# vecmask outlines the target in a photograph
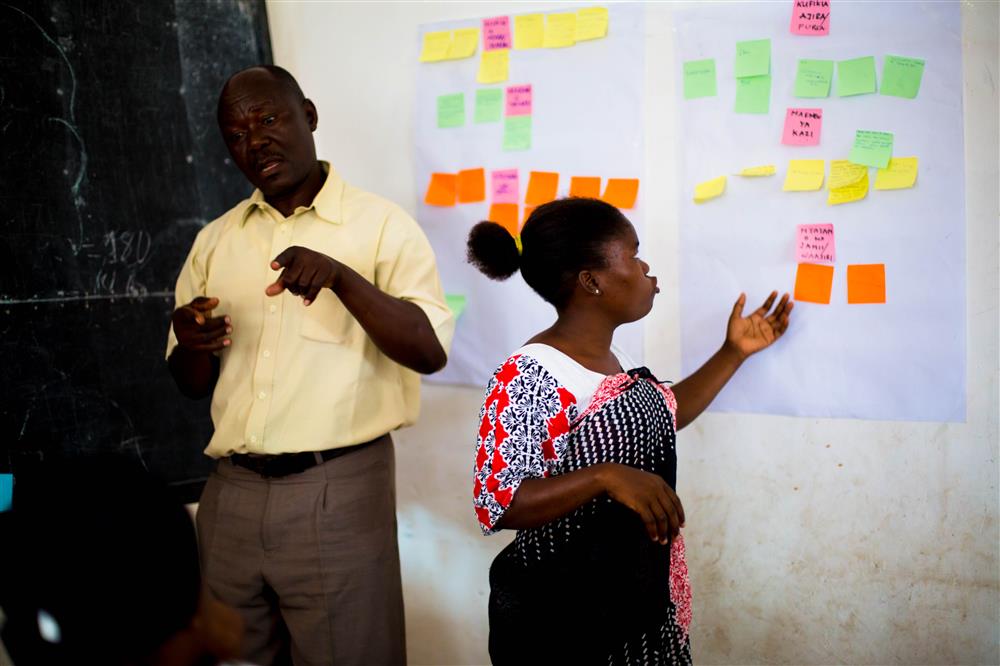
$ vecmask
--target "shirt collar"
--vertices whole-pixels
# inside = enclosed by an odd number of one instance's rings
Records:
[[[339,224],[343,223],[341,202],[344,188],[344,182],[328,162],[320,161],[321,166],[327,175],[324,184],[315,197],[311,205],[298,207],[294,214],[313,208],[319,218],[334,224]],[[264,196],[260,189],[255,189],[252,195],[246,202],[240,217],[240,226],[245,225],[247,219],[253,211],[266,205]]]

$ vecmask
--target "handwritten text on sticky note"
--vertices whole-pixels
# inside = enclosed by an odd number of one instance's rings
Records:
[[[519,175],[517,169],[506,169],[493,171],[492,170],[491,177],[492,203],[513,203],[515,204],[519,202]]]
[[[808,224],[797,226],[796,263],[835,263],[835,254],[834,228],[832,224]]]
[[[531,115],[532,111],[532,84],[509,86],[506,89],[506,96],[505,115],[510,116]]]
[[[822,123],[822,109],[816,108],[787,108],[782,140],[783,144],[788,145],[811,146],[818,145],[820,141],[820,134]]]
[[[830,0],[794,0],[790,29],[792,33],[797,35],[820,36],[829,34],[830,12]]]
[[[502,16],[483,19],[482,23],[483,41],[483,47],[485,51],[501,49],[508,49],[512,48],[512,42],[509,16]]]

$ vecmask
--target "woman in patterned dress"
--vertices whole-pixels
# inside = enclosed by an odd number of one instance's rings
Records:
[[[468,259],[490,278],[503,280],[519,270],[529,286],[557,309],[557,322],[528,341],[500,366],[488,385],[480,419],[474,483],[474,507],[485,534],[516,528],[515,540],[497,556],[490,569],[490,654],[494,664],[690,664],[689,629],[691,613],[683,540],[684,509],[674,490],[676,478],[675,433],[701,413],[748,356],[769,346],[786,331],[792,306],[786,293],[774,307],[778,292],[771,293],[760,308],[744,318],[744,294],[736,300],[721,349],[693,374],[670,389],[612,345],[615,328],[646,316],[658,289],[647,264],[638,257],[638,238],[630,222],[614,207],[594,199],[573,198],[551,202],[533,210],[517,240],[499,225],[485,221],[474,226],[468,239]]]

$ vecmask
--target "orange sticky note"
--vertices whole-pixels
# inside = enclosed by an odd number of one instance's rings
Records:
[[[489,220],[505,227],[512,236],[516,236],[519,232],[518,208],[518,204],[495,203],[490,205]]]
[[[459,203],[465,203],[480,202],[485,200],[485,173],[483,168],[463,170],[458,173],[457,182],[457,197]]]
[[[536,207],[534,206],[525,206],[522,220],[521,225],[522,227]]]
[[[569,196],[574,197],[600,198],[601,177],[577,177],[575,176],[571,178]]]
[[[430,182],[425,197],[425,204],[436,206],[454,206],[456,201],[456,190],[457,178],[455,174],[432,173]]]
[[[555,200],[558,186],[559,174],[554,172],[543,172],[531,171],[529,175],[529,180],[525,199],[525,203],[532,206],[536,206],[542,204]]]
[[[798,264],[794,293],[794,300],[799,301],[823,304],[830,304],[834,271],[834,266],[811,264]]]
[[[638,179],[623,179],[609,178],[603,195],[602,200],[621,209],[630,209],[634,206],[637,196],[639,181]]]
[[[886,303],[885,268],[884,264],[870,264],[866,265],[848,265],[847,270],[848,294],[848,304],[877,303]]]

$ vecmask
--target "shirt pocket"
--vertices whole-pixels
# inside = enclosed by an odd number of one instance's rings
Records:
[[[336,296],[328,290],[323,290],[314,302],[303,310],[300,333],[303,338],[319,342],[343,344],[349,341],[359,325],[351,314]]]

